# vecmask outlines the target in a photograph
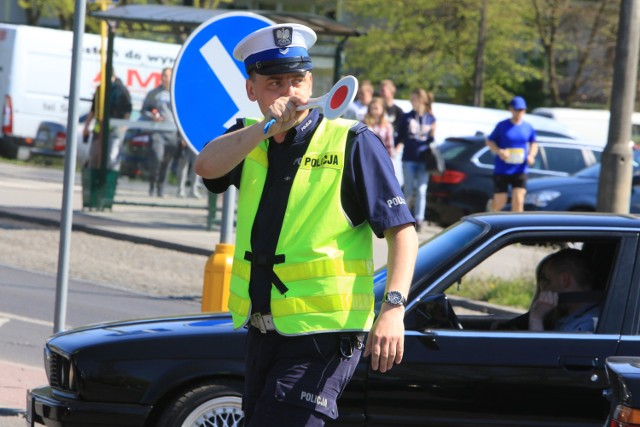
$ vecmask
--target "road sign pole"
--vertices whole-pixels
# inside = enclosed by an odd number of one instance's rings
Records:
[[[73,209],[73,191],[75,179],[77,134],[78,112],[76,108],[79,100],[80,86],[82,43],[85,21],[85,0],[75,0],[73,44],[70,87],[69,108],[67,123],[67,147],[65,158],[62,206],[56,287],[54,323],[54,334],[65,329],[67,304],[70,243],[71,236]]]
[[[259,108],[246,97],[245,86],[246,75],[243,64],[233,58],[232,53],[237,43],[249,33],[274,23],[264,17],[246,12],[234,12],[218,16],[200,25],[189,37],[182,47],[175,64],[171,87],[171,95],[173,111],[180,133],[193,151],[199,153],[205,144],[219,136],[240,117],[262,117]],[[216,245],[214,252],[206,262],[203,288],[202,311],[226,311],[234,249],[233,238],[236,198],[236,187],[230,187],[224,195],[220,244]]]

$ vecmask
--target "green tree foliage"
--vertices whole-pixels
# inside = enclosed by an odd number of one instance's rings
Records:
[[[72,30],[75,7],[75,0],[19,0],[19,6],[26,10],[28,25],[39,25],[42,18],[57,18],[61,29]],[[118,23],[117,33],[119,36],[178,43],[182,43],[192,29],[179,26],[156,25],[152,26],[148,24],[127,22]],[[85,21],[85,31],[91,33],[100,33],[102,21],[91,16],[91,12],[99,11],[103,8],[99,2],[87,2],[87,10],[88,14]],[[183,5],[184,0],[120,0],[111,3],[115,6],[122,6],[132,4],[138,4]],[[213,9],[232,3],[233,0],[194,0],[194,7],[199,7]]]
[[[72,28],[74,4],[73,0],[19,0],[18,5],[26,10],[27,20],[29,25],[37,25],[41,17],[59,17],[62,28],[68,29]]]
[[[617,19],[619,4],[613,0],[530,0],[534,14],[532,24],[536,29],[544,55],[544,64],[546,88],[552,105],[570,106],[577,102],[583,102],[587,99],[591,102],[606,103],[609,97],[612,74],[613,53],[615,49]],[[594,76],[598,81],[597,85],[593,84]]]
[[[474,73],[474,57],[477,45],[481,0],[459,0],[451,3],[438,0],[405,0],[390,2],[375,0],[346,0],[345,8],[349,18],[356,22],[356,27],[367,31],[365,36],[351,39],[347,45],[345,66],[351,72],[378,82],[385,78],[392,78],[399,87],[399,97],[406,97],[413,88],[422,87],[433,92],[442,100],[470,104],[473,100],[472,85]],[[521,11],[522,0],[490,0],[487,13],[488,27],[486,42],[485,100],[487,104],[504,106],[504,101],[529,80],[540,78],[541,72],[529,59],[536,55],[537,45],[532,28],[524,23],[529,17]]]

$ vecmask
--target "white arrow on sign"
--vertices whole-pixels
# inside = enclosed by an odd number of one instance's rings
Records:
[[[235,104],[242,113],[248,117],[263,117],[256,103],[249,100],[246,94],[245,85],[245,77],[237,67],[234,61],[222,44],[217,36],[215,36],[200,48],[200,52]],[[228,119],[224,126],[227,128],[235,123],[237,113]],[[225,70],[227,73],[217,73],[216,68],[220,70]]]

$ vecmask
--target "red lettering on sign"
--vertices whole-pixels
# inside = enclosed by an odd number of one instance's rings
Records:
[[[147,79],[143,80],[137,70],[133,69],[130,69],[127,71],[126,86],[134,86],[134,81],[137,81],[137,85],[143,88],[159,86],[162,82],[161,72],[154,72],[150,73]]]
[[[162,77],[160,72],[152,72],[148,75],[146,79],[143,79],[138,71],[134,69],[128,69],[126,75],[125,86],[130,87],[136,86],[143,88],[153,88],[159,86],[162,82]],[[101,81],[101,74],[102,73],[98,72],[95,77],[93,81],[95,84],[99,84]]]

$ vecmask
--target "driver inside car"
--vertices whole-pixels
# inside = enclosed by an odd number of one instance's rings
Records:
[[[582,251],[576,249],[566,248],[548,255],[540,261],[536,269],[536,291],[528,312],[501,324],[495,323],[490,328],[496,330],[518,330],[576,332],[594,332],[596,327],[600,311],[600,301],[594,301],[594,295],[600,295],[594,290],[599,289],[594,282],[594,274],[586,257]]]
[[[587,260],[580,250],[567,248],[549,255],[539,263],[536,272],[537,285],[538,293],[534,299],[529,311],[529,330],[534,331],[552,330],[567,332],[594,332],[595,330],[600,310],[599,302],[578,300],[559,303],[560,295],[565,293],[590,292],[594,290],[594,275]]]

